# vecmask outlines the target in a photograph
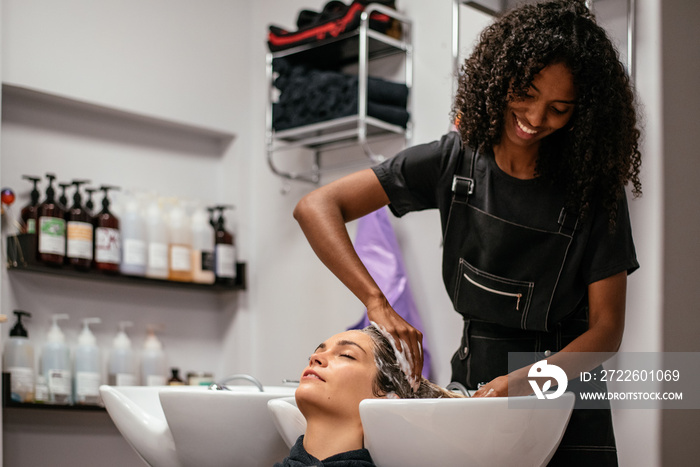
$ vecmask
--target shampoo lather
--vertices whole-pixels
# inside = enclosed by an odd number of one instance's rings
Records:
[[[10,374],[10,392],[12,401],[19,402],[32,402],[34,399],[34,378],[35,374],[34,365],[34,354],[33,347],[29,339],[27,331],[24,327],[22,321],[22,316],[31,317],[30,313],[16,309],[14,312],[18,320],[10,332],[10,337],[5,346],[3,370]]]
[[[41,360],[42,366],[42,373],[45,378],[48,389],[48,402],[54,404],[71,404],[71,384],[72,386],[70,352],[65,342],[65,337],[58,325],[58,320],[68,319],[70,317],[66,314],[54,314],[52,317],[53,322],[48,334],[47,339],[43,347]]]
[[[76,404],[96,405],[100,403],[99,387],[101,382],[101,373],[100,369],[101,365],[100,352],[94,335],[89,328],[89,324],[102,322],[100,318],[85,318],[83,321],[83,328],[78,338],[78,343],[75,352],[75,370],[74,399]]]

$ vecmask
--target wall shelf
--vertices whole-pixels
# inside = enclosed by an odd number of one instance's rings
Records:
[[[110,274],[94,270],[81,271],[66,265],[62,266],[49,266],[35,260],[33,254],[24,253],[34,251],[31,245],[31,235],[23,235],[7,237],[7,264],[8,272],[24,274],[39,274],[102,282],[119,285],[132,285],[152,287],[161,287],[179,290],[192,290],[217,293],[235,292],[246,288],[246,263],[236,263],[236,279],[234,285],[214,284],[202,284],[187,282],[181,282],[115,274]]]

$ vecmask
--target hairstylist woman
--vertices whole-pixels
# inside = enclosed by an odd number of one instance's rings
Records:
[[[571,377],[586,368],[565,358],[573,352],[616,352],[624,330],[626,276],[637,268],[624,187],[630,181],[635,195],[640,194],[638,137],[633,95],[628,78],[610,41],[581,1],[570,0],[523,6],[507,14],[485,30],[472,55],[465,61],[453,111],[460,133],[450,133],[435,142],[410,148],[376,167],[355,173],[314,191],[301,200],[294,213],[316,254],[367,307],[369,319],[384,327],[413,358],[414,377],[422,367],[420,348],[421,334],[396,314],[355,253],[344,224],[388,204],[396,216],[423,209],[439,208],[443,231],[443,280],[455,308],[464,318],[463,339],[452,360],[452,379],[474,389],[486,382],[477,395],[524,395],[532,392],[526,378],[528,367],[508,373],[508,352],[539,352],[542,358],[556,352],[549,362],[561,366]],[[616,465],[617,459],[610,410],[575,410],[552,465]]]

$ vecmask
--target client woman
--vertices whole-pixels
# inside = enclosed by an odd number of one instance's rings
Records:
[[[363,399],[392,397],[399,398],[424,398],[461,397],[434,384],[423,378],[417,391],[413,392],[406,376],[402,371],[393,348],[383,333],[372,325],[362,330],[348,331],[335,335],[318,346],[302,374],[300,384],[295,394],[297,405],[307,422],[306,434],[300,437],[287,458],[274,467],[324,466],[329,467],[374,467],[369,451],[363,448],[363,430],[358,406]]]

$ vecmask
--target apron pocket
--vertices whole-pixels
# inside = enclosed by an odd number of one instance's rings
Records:
[[[460,258],[459,267],[459,272],[454,293],[454,303],[457,311],[465,317],[500,323],[504,326],[516,328],[525,328],[525,319],[531,302],[534,283],[509,279],[501,277],[482,271]]]

